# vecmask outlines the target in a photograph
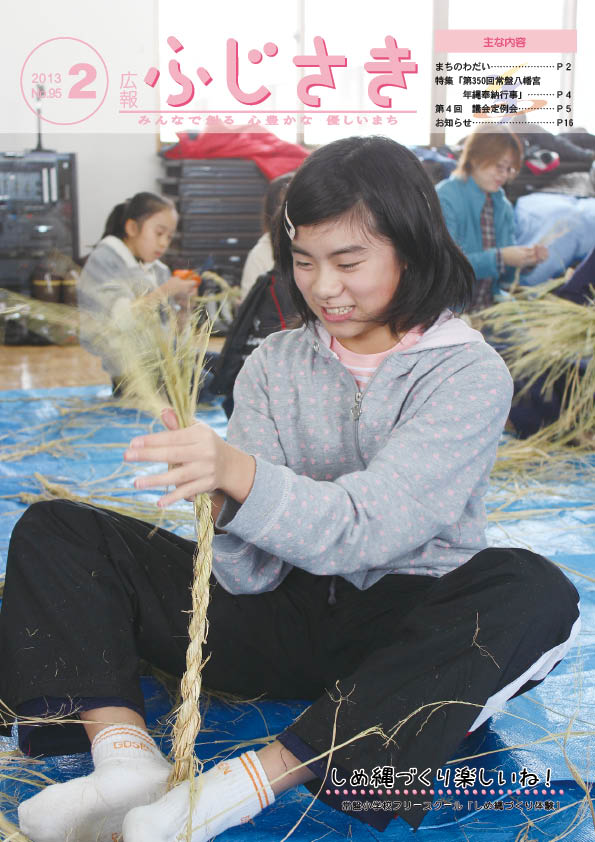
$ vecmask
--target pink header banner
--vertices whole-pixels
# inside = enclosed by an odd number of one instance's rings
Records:
[[[457,53],[523,52],[530,53],[575,53],[577,49],[577,32],[573,29],[523,30],[493,29],[488,30],[469,29],[435,30],[434,39],[436,52]]]

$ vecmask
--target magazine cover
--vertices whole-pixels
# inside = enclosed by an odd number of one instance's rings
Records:
[[[24,842],[202,842],[215,837],[258,842],[338,838],[467,842],[595,838],[592,798],[595,685],[595,504],[595,107],[593,99],[595,8],[589,0],[503,1],[495,6],[465,0],[369,1],[364,5],[300,0],[198,5],[187,0],[109,0],[93,5],[25,0],[5,13],[0,164],[0,840]]]

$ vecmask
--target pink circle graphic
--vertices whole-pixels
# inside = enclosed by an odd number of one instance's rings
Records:
[[[81,119],[72,121],[60,121],[52,120],[41,114],[41,119],[45,122],[55,125],[74,125],[79,124],[87,120],[99,110],[105,101],[109,87],[109,75],[106,63],[100,53],[89,43],[81,39],[71,36],[58,36],[44,41],[39,44],[30,51],[25,60],[22,67],[20,77],[20,87],[23,98],[28,108],[37,116],[37,112],[32,106],[28,100],[25,93],[23,79],[28,62],[36,52],[49,43],[60,41],[72,41],[83,45],[93,51],[100,61],[106,74],[105,91],[101,100],[94,110]]]

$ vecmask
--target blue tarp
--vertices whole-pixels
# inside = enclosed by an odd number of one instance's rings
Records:
[[[587,577],[595,577],[595,511],[589,507],[595,499],[595,482],[584,480],[557,486],[547,495],[542,488],[515,505],[519,520],[490,524],[489,537],[491,544],[526,546],[577,572],[567,572],[581,593],[583,628],[579,642],[557,669],[535,690],[513,701],[484,728],[463,743],[449,767],[452,793],[434,798],[409,796],[411,802],[422,800],[428,805],[428,814],[415,836],[416,842],[477,842],[512,842],[518,838],[552,840],[577,821],[567,838],[581,842],[595,838],[592,818],[582,804],[584,793],[570,774],[570,760],[585,780],[593,780],[595,717],[595,585]],[[132,486],[132,471],[122,465],[122,453],[130,437],[149,428],[150,418],[109,403],[109,390],[104,387],[2,392],[0,411],[0,451],[7,453],[12,445],[22,451],[30,444],[60,440],[64,449],[56,455],[55,450],[22,456],[16,461],[0,461],[0,573],[4,564],[10,533],[25,504],[7,495],[39,491],[35,473],[85,493],[105,485],[129,497]],[[205,714],[197,751],[206,762],[230,750],[234,744],[280,732],[304,707],[304,702],[263,702],[233,706],[212,699]],[[393,822],[383,835],[357,821],[316,802],[292,835],[297,840],[316,840],[326,836],[364,840],[374,836],[392,842],[415,838],[404,821]],[[260,842],[279,840],[293,827],[312,800],[306,789],[299,788],[284,795],[251,824],[230,830],[221,838]],[[494,780],[494,793],[458,794],[453,784],[455,769],[467,766]],[[42,770],[59,781],[91,771],[88,754],[46,760]],[[153,678],[143,679],[151,725],[170,710],[170,703],[164,688]],[[227,421],[220,407],[199,416],[224,436]],[[512,798],[507,790],[516,790],[523,770],[538,777],[540,782]],[[4,781],[2,790],[21,799],[34,794],[34,788]],[[523,518],[523,509],[559,509],[542,517]],[[0,740],[0,750],[14,747],[14,740]],[[527,837],[518,835],[528,822],[534,823]],[[175,510],[164,525],[175,528]],[[356,800],[349,790],[345,799]],[[505,784],[498,786],[498,772]],[[490,805],[501,800],[502,808]],[[15,821],[14,809],[7,816]]]

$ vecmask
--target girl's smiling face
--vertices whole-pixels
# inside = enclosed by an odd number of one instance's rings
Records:
[[[398,340],[388,326],[369,321],[370,317],[376,317],[384,312],[392,300],[399,283],[402,268],[391,241],[365,231],[349,214],[338,219],[313,225],[298,226],[292,244],[294,278],[297,286],[310,309],[331,335],[349,350],[357,353],[372,354],[388,350],[394,346]]]

